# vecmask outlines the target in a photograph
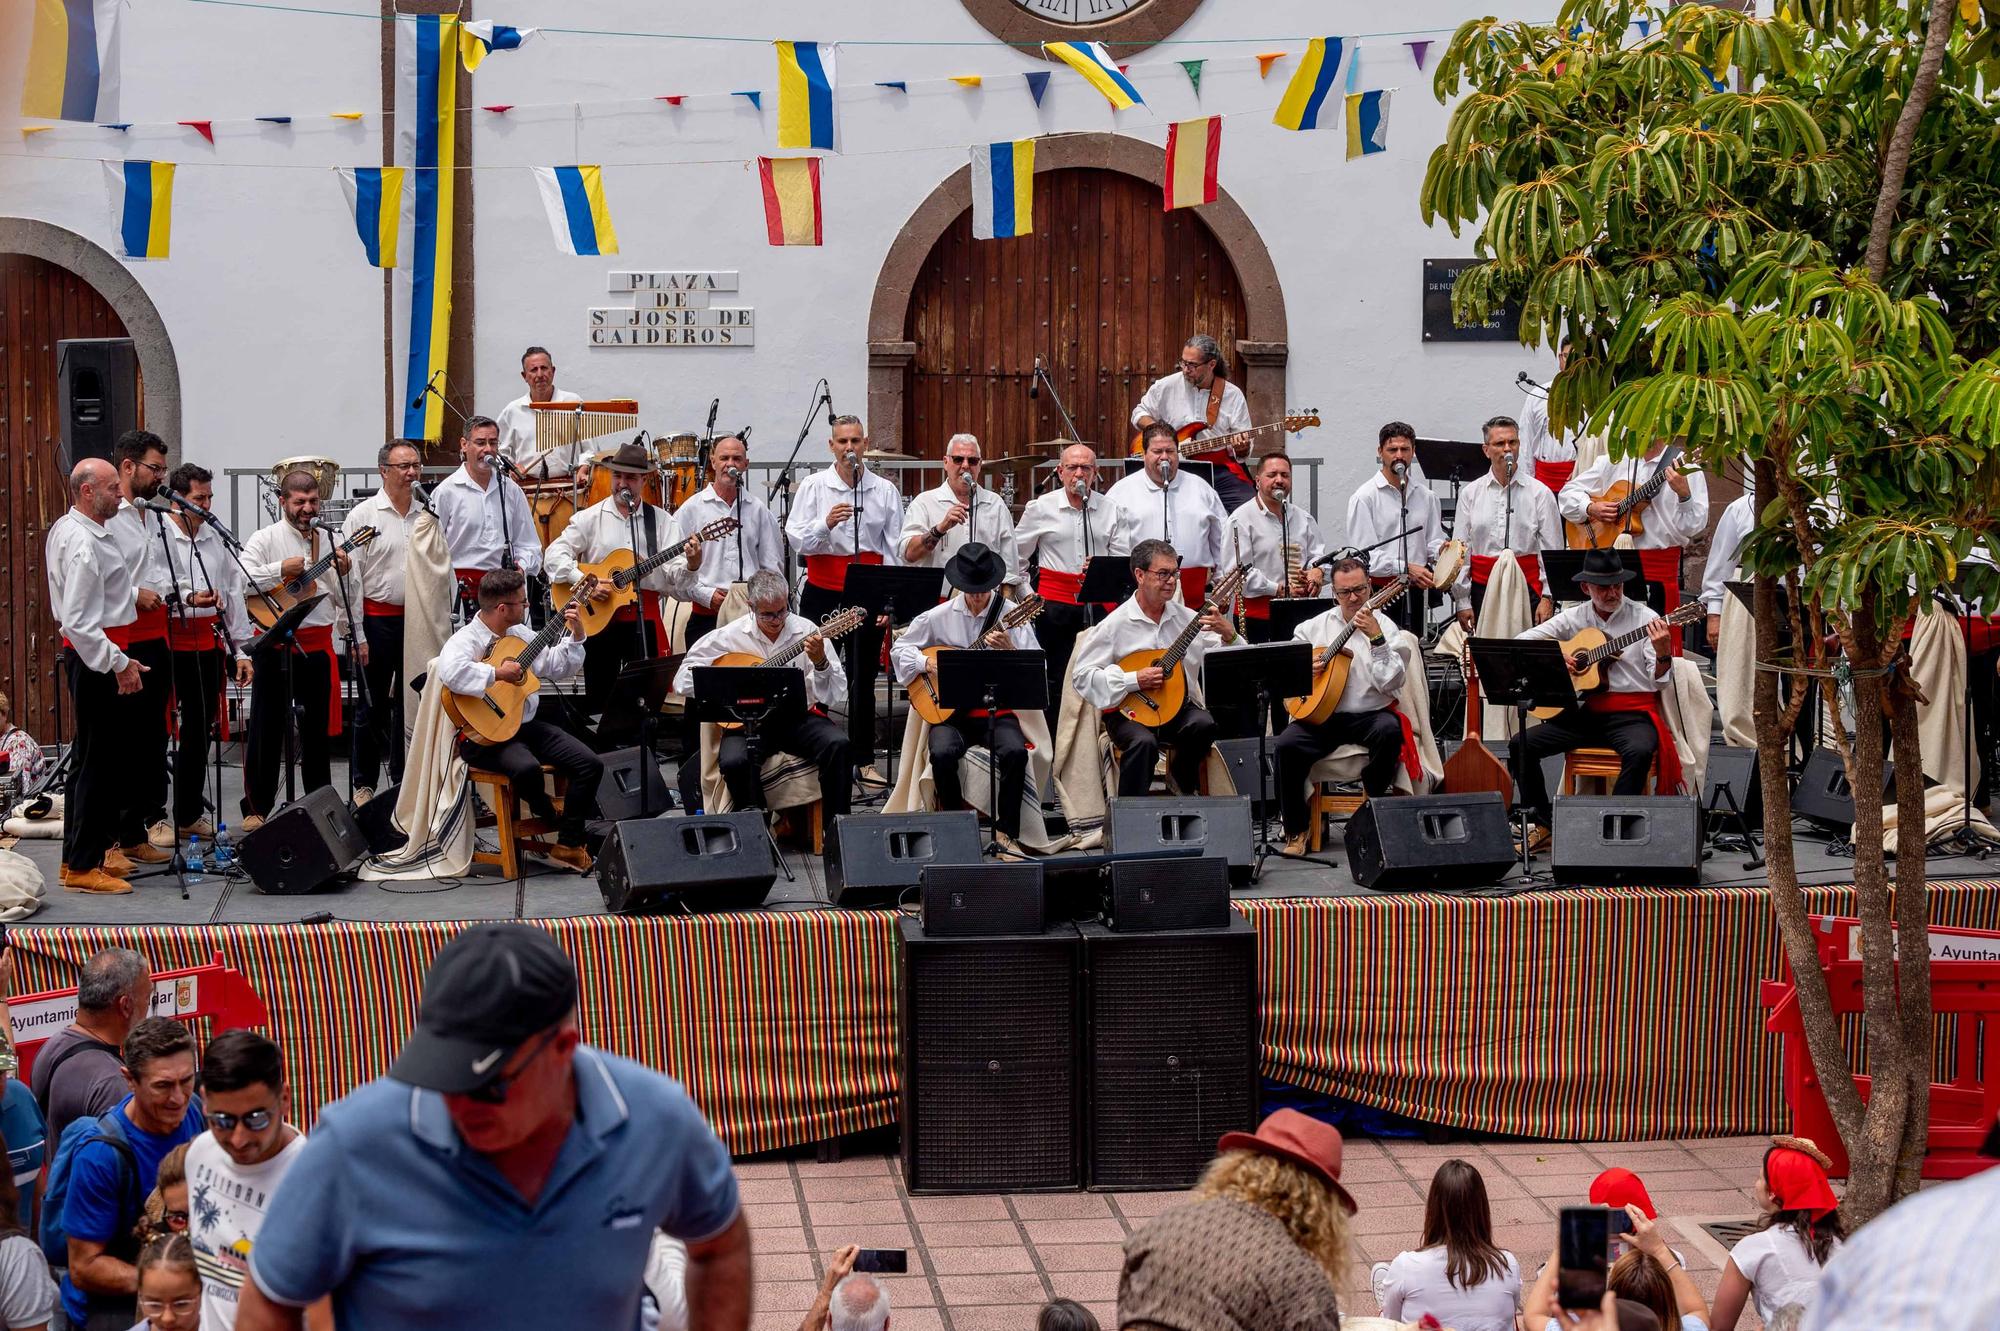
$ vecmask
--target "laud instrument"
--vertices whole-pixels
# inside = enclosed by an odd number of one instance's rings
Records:
[[[1294,434],[1322,423],[1316,407],[1300,411],[1291,411],[1280,421],[1254,426],[1242,431],[1222,435],[1204,436],[1200,432],[1210,428],[1205,421],[1190,422],[1175,431],[1180,457],[1192,457],[1207,453],[1226,450],[1239,457],[1248,453],[1260,437],[1276,433]],[[1132,455],[1144,454],[1144,436],[1141,430],[1132,435],[1129,451]]]
[[[1560,642],[1564,657],[1571,663],[1572,679],[1579,703],[1591,694],[1603,690],[1607,683],[1607,676],[1601,667],[1603,662],[1648,636],[1650,622],[1610,640],[1601,629],[1584,627],[1572,637]],[[1698,599],[1681,606],[1661,619],[1670,626],[1692,622],[1706,613],[1705,603]],[[1564,709],[1556,707],[1538,707],[1531,710],[1535,718],[1546,719],[1559,715]]]
[[[593,636],[609,623],[620,609],[636,604],[642,580],[668,563],[685,555],[690,544],[697,540],[706,543],[735,532],[740,523],[735,517],[724,517],[708,524],[692,536],[640,560],[630,548],[616,549],[602,561],[578,564],[578,574],[596,578],[598,590],[609,590],[608,599],[586,599],[580,609],[586,636]],[[553,584],[550,590],[553,598],[566,601],[572,594],[573,584]]]
[[[750,652],[734,652],[721,654],[712,664],[719,667],[787,666],[804,652],[806,639],[812,635],[806,635],[766,657]],[[867,621],[869,613],[860,607],[847,607],[832,614],[818,624],[813,633],[830,643],[854,630]],[[741,729],[741,721],[716,722],[723,731]]]
[[[1233,599],[1247,571],[1242,565],[1209,585],[1203,606],[1166,648],[1148,648],[1130,653],[1119,661],[1119,668],[1135,674],[1157,665],[1166,675],[1161,685],[1153,690],[1136,689],[1117,704],[1117,710],[1131,720],[1153,729],[1170,723],[1185,705],[1188,690],[1184,657],[1202,627],[1203,616]]]
[[[265,593],[248,598],[247,610],[261,631],[270,629],[286,611],[311,594],[315,581],[334,565],[337,556],[361,547],[374,540],[378,533],[374,526],[365,526],[338,543],[327,553],[306,566],[298,576]]]
[[[986,649],[988,645],[983,633],[979,641],[967,648],[953,648],[934,646],[922,649],[927,662],[926,669],[913,678],[906,691],[910,704],[926,723],[935,726],[948,721],[955,713],[955,709],[944,707],[939,703],[929,663],[934,662],[941,651]],[[1007,634],[1029,623],[1042,612],[1046,604],[1039,595],[1028,595],[1007,610],[993,628]]]
[[[1602,493],[1591,496],[1591,502],[1613,503],[1618,511],[1611,520],[1602,522],[1586,518],[1582,524],[1565,522],[1569,548],[1574,549],[1609,548],[1619,535],[1629,532],[1636,536],[1645,530],[1640,516],[1666,484],[1672,467],[1677,463],[1684,450],[1681,442],[1675,441],[1667,445],[1650,476],[1636,487],[1626,480],[1616,481]]]
[[[596,583],[588,574],[575,585],[563,608],[531,639],[525,641],[509,632],[497,636],[482,661],[496,668],[510,660],[519,660],[524,676],[514,683],[494,678],[481,694],[464,694],[448,691],[441,698],[445,711],[466,737],[487,746],[504,743],[516,736],[523,722],[526,703],[541,685],[532,668],[540,655],[570,631],[565,616],[569,606],[587,600]]]
[[[1330,644],[1315,653],[1313,665],[1313,689],[1302,697],[1285,700],[1286,711],[1295,720],[1320,724],[1333,714],[1344,691],[1353,659],[1343,650],[1358,629],[1351,619]],[[1407,576],[1399,576],[1383,586],[1368,598],[1362,608],[1371,612],[1392,603],[1406,593],[1410,584]]]

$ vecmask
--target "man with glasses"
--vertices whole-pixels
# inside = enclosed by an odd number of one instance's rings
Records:
[[[1049,675],[1049,723],[1055,731],[1072,652],[1077,636],[1100,618],[1108,607],[1080,605],[1078,595],[1089,560],[1100,556],[1121,559],[1129,557],[1130,537],[1118,508],[1096,491],[1098,458],[1089,444],[1075,443],[1063,448],[1058,467],[1060,488],[1038,496],[1024,507],[1016,533],[1019,560],[1036,564],[1036,590],[1046,604],[1033,626],[1045,656]]]
[[[603,774],[603,761],[580,739],[538,715],[539,691],[526,699],[522,724],[514,738],[496,746],[462,740],[462,751],[471,765],[507,774],[514,793],[541,820],[558,823],[557,845],[544,852],[548,858],[584,874],[594,862],[586,837],[587,822],[597,811],[596,793]],[[498,637],[508,634],[526,643],[536,636],[524,626],[528,604],[525,577],[519,569],[499,569],[484,577],[479,588],[480,612],[444,644],[433,672],[438,683],[453,693],[478,697],[496,680],[518,684],[526,672],[517,658],[493,666],[485,661]],[[579,611],[572,605],[564,616],[569,630],[534,659],[535,674],[545,683],[574,676],[583,667],[585,637]],[[544,784],[544,763],[568,781],[560,814]]]
[[[702,1331],[745,1331],[750,1317],[751,1242],[728,1152],[677,1081],[581,1042],[576,968],[546,930],[514,922],[470,926],[438,952],[426,981],[417,1026],[388,1073],[327,1107],[275,1195],[253,1250],[236,1325],[239,1331],[297,1331],[307,1306],[329,1295],[340,1327],[449,1327],[636,1328],[648,1251],[655,1230],[685,1242],[687,1305]]]
[[[157,498],[168,475],[166,447],[159,435],[137,429],[121,435],[113,451],[122,499],[116,512],[105,524],[132,576],[136,591],[136,618],[106,635],[144,670],[139,691],[121,700],[118,728],[133,762],[126,770],[116,827],[116,846],[128,860],[138,863],[164,863],[171,858],[170,850],[153,846],[147,829],[168,817],[167,719],[172,688],[172,656],[169,641],[169,602],[174,586],[163,543],[165,516],[146,507]]]
[[[1107,498],[1120,509],[1130,540],[1136,543],[1144,539],[1158,539],[1178,551],[1182,562],[1180,580],[1182,601],[1191,608],[1201,605],[1211,573],[1221,560],[1228,515],[1215,489],[1206,481],[1184,469],[1171,431],[1162,422],[1146,427],[1143,468],[1120,479],[1107,490]]]
[[[1176,371],[1154,382],[1131,413],[1131,424],[1141,432],[1155,423],[1164,424],[1171,436],[1188,423],[1203,422],[1203,435],[1226,435],[1252,428],[1247,403],[1241,389],[1228,381],[1218,342],[1207,333],[1195,333],[1186,340]],[[1227,513],[1252,499],[1252,486],[1242,462],[1228,449],[1195,455],[1216,465],[1216,488]]]
[[[1004,586],[1025,590],[1014,520],[1006,503],[990,489],[981,486],[982,451],[978,438],[968,433],[953,434],[945,449],[944,483],[913,498],[905,513],[900,539],[903,562],[912,567],[945,567],[949,559],[967,544],[980,543],[1002,557],[1006,573]]]
[[[390,784],[400,783],[405,755],[402,709],[404,620],[406,588],[405,565],[410,533],[421,510],[412,493],[421,471],[421,455],[413,444],[392,440],[377,451],[381,485],[375,494],[354,504],[342,526],[342,539],[352,539],[363,527],[374,527],[376,538],[352,552],[363,605],[361,659],[370,705],[369,721],[356,741],[355,805],[372,797],[386,756]]]

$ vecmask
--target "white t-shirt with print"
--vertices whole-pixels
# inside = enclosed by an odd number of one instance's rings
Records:
[[[272,1195],[304,1144],[305,1136],[288,1127],[294,1138],[271,1159],[249,1168],[237,1165],[206,1131],[189,1144],[186,1157],[190,1237],[203,1290],[200,1326],[206,1331],[234,1331],[240,1291],[248,1270],[251,1249]]]
[[[1740,1272],[1751,1285],[1759,1316],[1768,1323],[1777,1311],[1794,1302],[1808,1306],[1816,1299],[1822,1269],[1798,1234],[1787,1226],[1776,1226],[1744,1237],[1731,1249],[1731,1257]],[[1837,1240],[1829,1252],[1829,1257],[1840,1248]]]

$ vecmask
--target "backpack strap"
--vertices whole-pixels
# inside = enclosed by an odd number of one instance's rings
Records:
[[[47,1075],[47,1083],[52,1097],[54,1080],[62,1067],[76,1054],[94,1049],[108,1053],[122,1062],[122,1050],[104,1041],[92,1037],[73,1043],[58,1053],[50,1063]]]

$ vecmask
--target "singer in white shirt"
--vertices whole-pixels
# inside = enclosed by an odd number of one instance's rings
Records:
[[[1015,523],[1006,503],[996,493],[981,486],[982,448],[974,435],[962,433],[953,435],[945,449],[945,483],[910,500],[900,533],[902,561],[909,566],[943,568],[952,555],[969,543],[980,543],[1001,556],[1006,568],[1005,585],[1021,592],[1026,584],[1017,547]]]
[[[441,481],[432,493],[432,504],[447,543],[450,559],[464,593],[475,597],[479,581],[484,575],[510,561],[532,578],[542,571],[542,552],[528,501],[518,485],[504,474],[506,462],[498,453],[498,426],[488,417],[474,416],[467,419],[461,441],[462,466]]]
[[[1684,472],[1679,461],[1660,471],[1669,443],[1663,439],[1654,443],[1644,457],[1615,461],[1607,455],[1578,470],[1558,494],[1558,507],[1565,521],[1581,524],[1587,520],[1614,525],[1630,536],[1639,553],[1644,580],[1663,589],[1663,613],[1671,614],[1680,604],[1681,561],[1685,545],[1706,531],[1709,511],[1706,477],[1697,469]],[[1644,487],[1657,473],[1664,481],[1645,508],[1621,518],[1616,503],[1595,499],[1621,480],[1629,483],[1628,495]],[[1669,636],[1673,655],[1681,654],[1680,632],[1676,628]]]
[[[405,564],[411,530],[421,510],[413,491],[421,469],[421,456],[414,445],[394,440],[378,450],[379,490],[353,505],[341,527],[342,539],[351,539],[364,528],[373,528],[375,537],[351,552],[356,572],[352,585],[362,600],[361,662],[369,709],[368,719],[355,740],[355,793],[357,804],[372,797],[386,759],[390,784],[400,783],[405,753],[403,714],[403,654],[406,590]]]
[[[1554,493],[1521,468],[1519,426],[1507,417],[1497,415],[1484,423],[1482,445],[1491,470],[1461,487],[1454,522],[1469,556],[1452,589],[1461,623],[1469,632],[1483,603],[1492,562],[1502,551],[1513,551],[1535,603],[1532,613],[1538,622],[1556,611],[1540,567],[1540,551],[1564,549],[1565,539]]]
[[[1373,584],[1379,586],[1398,576],[1407,575],[1415,587],[1429,589],[1435,584],[1429,567],[1444,542],[1439,506],[1433,493],[1415,472],[1414,427],[1394,420],[1378,431],[1378,469],[1350,498],[1346,513],[1346,544],[1361,552]]]
[[[1225,575],[1237,568],[1239,550],[1245,570],[1244,593],[1247,638],[1255,644],[1272,640],[1270,610],[1273,598],[1318,597],[1325,580],[1325,568],[1317,563],[1328,553],[1316,521],[1305,507],[1291,503],[1292,469],[1288,454],[1274,450],[1258,460],[1255,497],[1229,515],[1225,532],[1221,573]]]
[[[1227,513],[1213,486],[1183,469],[1176,444],[1164,423],[1146,427],[1144,467],[1112,485],[1106,495],[1123,513],[1128,539],[1134,546],[1146,539],[1163,540],[1179,553],[1181,560],[1181,595],[1188,607],[1199,608],[1209,580],[1221,558]]]
[[[573,465],[574,444],[539,454],[536,444],[536,418],[540,413],[531,410],[530,403],[581,402],[580,394],[555,388],[555,369],[550,353],[544,348],[532,345],[522,355],[521,376],[528,386],[528,393],[508,403],[496,418],[500,454],[529,476],[539,476],[546,461],[548,477],[557,479],[565,476]]]
[[[216,530],[204,519],[183,508],[166,522],[174,597],[169,629],[178,730],[173,767],[173,825],[160,822],[148,831],[152,842],[172,846],[175,837],[215,836],[215,823],[204,814],[210,735],[224,701],[225,664],[233,657],[235,681],[240,687],[252,683],[251,643],[254,632],[246,611],[244,578]],[[170,473],[168,489],[201,510],[213,512],[212,472],[186,462]]]
[[[134,753],[147,755],[121,787],[126,798],[117,823],[117,847],[127,858],[144,863],[166,863],[171,857],[172,836],[163,837],[165,848],[154,845],[148,828],[161,827],[168,814],[169,770],[165,762],[173,672],[168,598],[174,585],[166,559],[167,502],[160,498],[168,472],[165,442],[150,432],[136,429],[120,436],[113,451],[124,501],[106,525],[134,573],[137,615],[123,633],[121,647],[144,667],[141,694],[121,724],[121,732]]]
[[[1209,334],[1195,333],[1183,346],[1177,371],[1154,382],[1131,412],[1130,424],[1141,432],[1157,421],[1174,432],[1197,421],[1205,423],[1201,436],[1229,435],[1252,428],[1244,393],[1224,377],[1219,344]],[[1235,454],[1226,449],[1193,455],[1216,465],[1216,488],[1226,511],[1232,511],[1251,498],[1247,468]],[[1214,421],[1208,420],[1211,398],[1216,403]]]
[[[1547,389],[1528,380],[1524,375],[1520,380],[1526,388],[1519,425],[1526,458],[1531,467],[1533,478],[1554,494],[1560,492],[1572,477],[1576,468],[1577,452],[1575,436],[1556,436],[1550,428]],[[1566,344],[1559,355],[1559,372],[1569,366],[1570,350]]]

